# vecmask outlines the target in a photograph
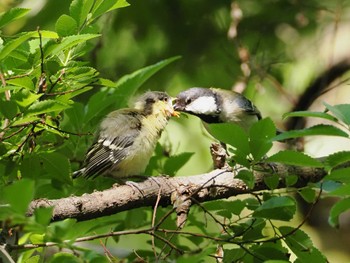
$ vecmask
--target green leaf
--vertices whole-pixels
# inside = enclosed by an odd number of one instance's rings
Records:
[[[49,224],[50,222],[52,217],[53,207],[49,207],[45,208],[44,207],[40,207],[36,209],[35,209],[34,213],[35,219],[36,222],[44,226],[50,225]]]
[[[92,12],[92,18],[90,19],[94,19],[110,11],[120,8],[126,7],[130,5],[127,1],[123,0],[96,0]]]
[[[245,230],[243,236],[243,240],[247,240],[245,241],[252,240],[257,240],[265,237],[265,234],[264,236],[263,231],[266,226],[266,220],[265,220],[261,218],[254,218],[252,219],[251,219],[247,222],[245,222]]]
[[[349,197],[350,195],[350,184],[345,184],[347,185],[342,185],[338,186],[335,190],[333,190],[326,195],[330,196],[347,197]]]
[[[40,30],[40,35],[41,33],[42,38],[54,39],[58,39],[59,37],[57,33],[53,31],[44,30]],[[37,34],[35,35],[33,36],[35,37],[39,37],[39,35]]]
[[[16,102],[19,106],[23,107],[27,107],[39,99],[43,94],[36,94],[26,89],[23,89],[13,95],[12,97]]]
[[[70,168],[70,164],[68,158],[58,153],[51,152],[53,153],[43,153],[39,155],[42,161],[43,168],[45,169],[48,174],[49,177],[57,180],[60,182],[71,184],[72,183],[70,175],[71,170]]]
[[[324,166],[317,160],[305,154],[305,153],[288,150],[284,150],[286,151],[281,151],[273,155],[266,159],[267,162],[277,162],[286,164],[291,165],[301,166],[316,167],[320,167]]]
[[[87,19],[88,16],[93,6],[94,2],[94,0],[73,0],[69,8],[71,17],[73,17],[76,21],[78,25],[78,27],[81,27]]]
[[[288,131],[282,133],[273,138],[274,141],[279,141],[289,139],[302,137],[309,136],[316,136],[320,135],[333,136],[346,137],[350,137],[347,133],[340,129],[331,125],[320,124],[305,129]]]
[[[0,100],[0,111],[5,117],[9,119],[13,119],[16,115],[18,111],[18,109],[17,104],[13,101],[6,101]]]
[[[176,60],[180,59],[180,56],[176,56],[161,61],[153,65],[148,66],[138,70],[128,75],[126,75],[119,79],[116,84],[115,93],[116,91],[115,99],[117,102],[116,108],[122,108],[127,106],[127,102],[135,93],[142,84],[153,75],[161,69]]]
[[[289,175],[285,177],[285,182],[286,186],[290,187],[291,186],[295,185],[296,184],[298,180],[298,176],[294,175]]]
[[[98,84],[100,84],[102,86],[114,88],[116,87],[116,83],[110,80],[111,79],[99,78],[98,80]]]
[[[82,127],[81,120],[83,120],[84,116],[84,106],[80,103],[77,102],[72,105],[74,106],[64,111],[64,116],[63,121],[62,123],[63,127],[68,128],[68,130],[72,130],[73,128],[73,132],[78,132],[78,133],[82,131],[81,129]]]
[[[274,196],[276,197],[272,197],[264,202],[261,206],[256,209],[253,214],[254,217],[259,217],[269,219],[273,219],[277,220],[288,221],[292,219],[296,211],[296,204],[294,199],[290,197],[286,196]]]
[[[250,147],[250,151],[254,158],[254,160],[261,160],[273,146],[271,139],[276,136],[276,130],[275,126],[273,122],[270,118],[266,118],[264,119],[259,121],[253,124],[249,132],[250,141],[249,142]]]
[[[350,151],[341,151],[332,154],[328,156],[325,162],[326,166],[329,166],[330,169],[334,168],[340,165],[349,161],[350,161]]]
[[[220,141],[224,143],[228,144],[232,146],[236,149],[237,154],[239,154],[245,157],[250,153],[249,140],[249,139],[246,133],[239,125],[232,123],[217,123],[213,124],[208,124],[208,130],[210,134]]]
[[[38,34],[36,31],[31,31],[33,32],[27,32],[16,38],[6,43],[0,51],[0,61],[2,60],[7,56],[14,50],[24,42]]]
[[[12,84],[12,85],[21,87],[34,91],[35,89],[34,83],[33,82],[29,77],[25,76],[24,77],[18,78],[7,80],[7,83]]]
[[[245,207],[245,205],[243,201],[241,200],[230,200],[222,204],[225,206],[223,208],[229,211],[233,214],[238,215],[240,215],[243,210]]]
[[[313,203],[315,201],[316,197],[317,197],[316,192],[314,189],[308,188],[304,188],[298,191],[298,192],[301,197],[307,202],[309,203]]]
[[[46,51],[45,53],[45,57],[58,55],[61,52],[65,50],[73,47],[81,43],[83,43],[89,40],[101,36],[98,34],[82,34],[78,35],[75,35],[64,37],[61,42],[61,43],[49,46]]]
[[[87,104],[86,111],[83,122],[82,123],[82,127],[83,127],[88,124],[92,121],[100,120],[114,104],[115,102],[115,97],[113,96],[109,96],[107,92],[105,91],[99,91],[101,92],[97,92],[92,96],[91,96]],[[103,101],[102,105],[101,101]]]
[[[42,100],[44,101],[39,101],[31,105],[28,109],[26,113],[27,116],[35,115],[52,112],[59,112],[66,109],[70,108],[71,106],[67,104],[61,102],[57,100]]]
[[[168,175],[171,176],[175,175],[178,171],[180,169],[187,163],[194,153],[192,152],[186,152],[173,156],[169,157],[166,161],[164,165],[164,170],[163,172]]]
[[[337,121],[337,119],[333,116],[329,114],[322,112],[303,111],[297,111],[295,112],[286,113],[283,115],[283,119],[285,119],[291,117],[313,117],[320,118],[332,121]]]
[[[328,262],[324,256],[319,252],[319,250],[314,247],[311,240],[307,234],[301,230],[292,228],[292,227],[283,226],[278,229],[284,237],[285,242],[292,251],[297,257],[296,263],[309,262]]]
[[[245,251],[243,249],[239,248],[235,249],[225,249],[224,252],[224,257],[223,262],[226,263],[239,262],[243,262],[242,260],[245,254]]]
[[[19,168],[20,168],[21,175],[23,178],[38,179],[39,179],[41,169],[42,169],[41,165],[41,161],[39,157],[35,154],[33,152],[33,154],[25,156],[22,161]]]
[[[283,236],[285,236],[289,246],[292,250],[293,252],[303,250],[311,249],[313,245],[312,241],[311,240],[306,233],[298,229],[295,229],[291,227],[287,226],[283,226],[279,227],[279,230]]]
[[[242,171],[241,169],[235,177],[235,179],[239,179],[243,181],[248,187],[250,189],[254,188],[255,180],[254,173],[248,170],[244,169]]]
[[[330,180],[343,183],[348,184],[350,183],[350,168],[348,167],[346,168],[338,169],[331,171],[328,175],[324,177],[324,180]]]
[[[254,211],[261,206],[260,205],[260,204],[257,199],[253,198],[248,198],[244,200],[245,202],[246,208],[250,210]]]
[[[17,37],[13,40],[10,41],[6,43],[0,51],[0,61],[4,59],[6,57],[13,51],[23,43],[29,39],[33,37],[39,37],[39,35],[37,31],[32,31],[30,32],[26,32]],[[40,31],[41,34],[43,38],[56,38],[58,37],[57,33],[50,31]]]
[[[60,16],[56,22],[55,27],[56,30],[59,35],[64,37],[65,36],[73,35],[73,34],[77,33],[78,27],[76,20],[74,19],[70,16],[64,14]]]
[[[273,174],[269,176],[265,176],[264,178],[264,182],[268,187],[269,189],[273,190],[277,188],[279,184],[279,180],[280,178],[277,174]]]
[[[33,256],[32,256],[26,260],[25,259],[25,263],[40,263],[41,261],[41,259],[39,255],[35,255]],[[28,254],[33,253],[37,250],[33,250],[31,251],[27,251],[23,253],[28,253],[28,252],[30,253]]]
[[[0,16],[0,28],[1,28],[10,23],[26,15],[30,10],[31,9],[21,8],[13,8],[2,14]]]
[[[79,263],[82,261],[79,258],[74,255],[70,253],[64,252],[56,252],[58,253],[54,253],[54,254],[51,258],[49,262],[50,263],[60,263],[64,262],[75,263]]]
[[[15,121],[11,123],[12,126],[21,125],[26,123],[30,123],[35,121],[40,120],[40,117],[36,116],[27,116],[23,118],[19,118],[15,120]]]
[[[267,263],[275,263],[280,262],[278,263],[284,262],[282,263],[290,262],[289,259],[288,261],[289,257],[288,249],[282,246],[280,242],[267,242],[269,243],[265,243],[254,245],[251,247],[251,251],[257,258],[262,259],[266,259],[262,262]]]
[[[8,186],[3,189],[3,197],[5,200],[5,202],[9,203],[12,209],[24,215],[27,211],[29,204],[32,200],[34,196],[34,181],[26,179],[21,179],[23,180],[13,182],[12,184]]]
[[[219,213],[223,217],[223,214],[219,212],[223,211],[226,212],[225,218],[231,218],[232,214],[236,215],[240,215],[243,210],[245,207],[245,203],[241,200],[237,199],[239,200],[217,200],[208,202],[202,205],[209,211],[218,211],[218,215]]]
[[[340,104],[332,106],[324,102],[325,103],[323,103],[328,110],[334,114],[336,118],[337,118],[343,122],[347,125],[350,125],[350,104]]]

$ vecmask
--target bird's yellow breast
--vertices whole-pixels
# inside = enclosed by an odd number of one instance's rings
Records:
[[[156,145],[159,138],[168,121],[168,117],[161,112],[147,116],[145,116],[141,121],[142,125],[141,126],[140,133],[135,140],[129,151],[129,155],[118,165],[114,171],[111,171],[111,175],[115,177],[124,177],[142,174],[145,170],[147,166],[152,155]]]

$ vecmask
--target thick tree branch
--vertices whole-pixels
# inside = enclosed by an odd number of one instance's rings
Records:
[[[54,207],[52,220],[56,221],[68,218],[75,218],[82,221],[99,217],[109,215],[139,207],[154,206],[159,196],[159,206],[167,206],[173,203],[176,204],[176,200],[171,200],[171,195],[176,189],[187,188],[186,194],[198,202],[202,202],[213,200],[226,198],[255,191],[268,189],[264,182],[264,177],[270,176],[272,172],[279,175],[280,181],[278,188],[285,188],[284,178],[289,175],[294,175],[298,176],[298,181],[294,187],[302,187],[306,185],[310,182],[318,182],[326,175],[326,171],[319,168],[309,168],[283,165],[279,164],[266,164],[258,167],[260,171],[255,171],[256,182],[254,188],[250,190],[241,180],[233,178],[238,171],[215,170],[206,174],[184,177],[151,177],[143,182],[123,185],[102,191],[98,191],[77,197],[76,196],[53,200],[43,199],[34,200],[30,205],[28,212],[29,216],[33,214],[34,210],[40,207]]]

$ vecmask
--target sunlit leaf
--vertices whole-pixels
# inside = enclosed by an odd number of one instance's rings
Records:
[[[271,162],[277,162],[286,164],[291,165],[305,166],[314,167],[320,167],[324,166],[317,160],[305,154],[305,153],[288,150],[284,150],[277,153],[267,158],[266,161]]]
[[[293,130],[284,132],[278,135],[274,138],[272,139],[275,141],[279,141],[289,139],[298,138],[308,136],[315,136],[322,135],[329,136],[350,137],[347,133],[340,129],[331,125],[320,124],[311,127],[299,130]]]
[[[333,116],[327,113],[321,112],[303,111],[298,111],[294,112],[291,112],[283,114],[283,119],[291,117],[311,117],[320,118],[332,121],[337,121],[337,119]]]
[[[35,115],[52,112],[58,112],[67,109],[71,107],[72,106],[61,102],[57,100],[42,100],[44,101],[39,101],[31,105],[28,109],[26,113],[26,115]]]
[[[15,49],[19,46],[24,42],[38,34],[36,31],[31,31],[33,32],[27,32],[20,35],[22,36],[17,37],[10,41],[6,43],[0,51],[0,60],[2,60],[7,56]]]
[[[148,66],[138,70],[130,74],[124,76],[117,81],[116,86],[116,101],[117,103],[116,107],[119,108],[127,106],[128,101],[135,93],[142,84],[148,79],[161,69],[173,62],[181,58],[180,56],[176,56],[161,61],[153,65]]]
[[[83,43],[89,40],[101,36],[98,34],[81,34],[79,35],[75,35],[64,37],[59,44],[51,45],[53,46],[48,47],[45,53],[45,57],[51,56],[58,55],[58,53],[70,48],[71,48],[81,43]]]
[[[119,8],[126,7],[130,5],[127,1],[123,0],[99,0],[95,1],[94,7],[92,11],[92,19],[94,19],[108,12]]]
[[[10,23],[26,15],[30,10],[31,9],[21,8],[13,8],[5,12],[0,15],[0,28],[1,28]]]
[[[221,142],[228,144],[234,147],[237,151],[237,152],[245,157],[250,153],[249,139],[246,133],[241,127],[236,124],[230,123],[216,123],[214,124],[208,124],[208,129],[211,135],[213,136]]]
[[[22,107],[27,107],[37,101],[43,94],[38,94],[31,92],[30,91],[26,89],[22,89],[22,90],[16,93],[12,96],[15,100],[18,105]]]
[[[71,4],[69,9],[71,17],[73,17],[76,21],[78,25],[80,28],[87,19],[90,12],[94,3],[94,0],[73,0]]]
[[[11,79],[6,82],[8,83],[17,86],[26,88],[33,91],[35,88],[33,81],[32,81],[29,77],[25,76],[21,78],[19,78]]]
[[[73,34],[77,33],[78,26],[76,20],[74,19],[70,16],[64,14],[62,15],[61,15],[57,21],[55,26],[56,30],[59,35],[64,37],[65,36],[73,35]]]

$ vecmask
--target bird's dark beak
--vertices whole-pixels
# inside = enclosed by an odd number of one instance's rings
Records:
[[[184,110],[185,107],[184,106],[179,99],[175,98],[174,97],[173,103],[173,107],[175,111],[180,111]]]

